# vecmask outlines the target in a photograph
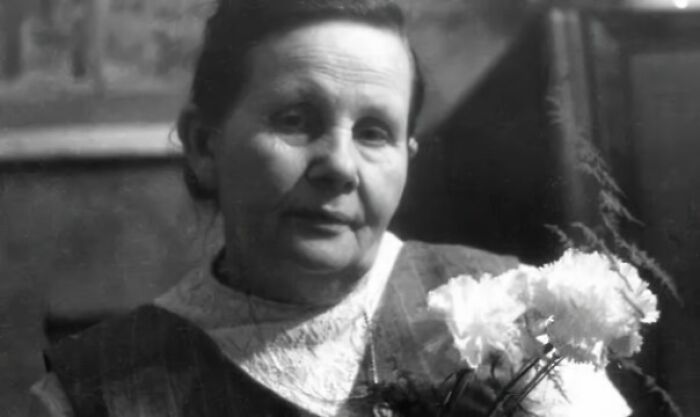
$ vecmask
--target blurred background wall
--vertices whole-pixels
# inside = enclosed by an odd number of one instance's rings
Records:
[[[0,249],[0,415],[23,416],[28,414],[27,389],[44,372],[41,350],[54,339],[154,298],[209,256],[211,242],[216,242],[213,215],[193,205],[181,182],[178,140],[171,131],[178,111],[185,101],[189,69],[196,53],[202,22],[210,6],[200,1],[153,0],[145,1],[39,0],[1,0],[0,9]]]
[[[663,295],[666,312],[658,331],[649,335],[642,365],[672,393],[688,416],[700,415],[700,399],[695,392],[700,382],[699,298],[700,240],[700,166],[694,163],[699,151],[700,91],[696,89],[700,46],[700,13],[694,0],[541,0],[406,0],[411,20],[410,36],[422,60],[429,86],[427,105],[419,125],[421,152],[412,163],[408,188],[392,228],[404,237],[469,244],[518,255],[527,262],[540,263],[558,255],[558,241],[543,225],[595,219],[596,195],[573,165],[569,137],[583,132],[600,148],[626,192],[626,202],[645,225],[631,231],[639,243],[675,276],[685,302],[682,308]],[[26,390],[44,372],[40,351],[54,339],[153,298],[211,256],[220,239],[214,214],[191,202],[181,181],[179,145],[172,129],[185,97],[202,25],[212,6],[209,0],[0,0],[0,403],[0,408],[11,416],[26,415]],[[640,381],[622,379],[623,390],[641,407],[638,416],[664,416],[657,401],[641,394]],[[575,117],[576,133],[553,124],[553,101]]]

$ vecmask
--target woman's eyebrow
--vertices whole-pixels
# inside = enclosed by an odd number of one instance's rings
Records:
[[[264,102],[285,101],[291,100],[304,101],[316,101],[323,100],[329,94],[329,90],[323,87],[317,83],[283,80],[271,83],[263,90],[259,90],[252,92]]]
[[[320,81],[312,78],[302,78],[304,79],[284,80],[284,79],[271,83],[269,92],[273,94],[268,100],[306,101],[329,105],[335,101],[336,97],[340,97],[343,93],[332,88]],[[398,95],[392,94],[390,89],[385,94],[378,90],[366,91],[360,86],[355,91],[356,97],[364,103],[362,112],[369,115],[391,119],[390,121],[401,118],[400,110],[404,99]]]
[[[285,80],[279,83],[278,88],[282,93],[291,94],[307,98],[328,96],[333,94],[332,90],[319,81],[308,78],[305,79]]]

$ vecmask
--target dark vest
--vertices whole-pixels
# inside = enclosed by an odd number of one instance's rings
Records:
[[[178,316],[148,304],[127,315],[100,324],[82,333],[65,339],[46,352],[48,370],[55,373],[67,395],[77,417],[181,417],[296,416],[300,414],[294,406],[259,384],[226,359],[218,347],[202,330]],[[465,247],[406,242],[393,269],[384,298],[374,319],[372,355],[366,354],[365,363],[357,379],[352,397],[361,402],[367,387],[371,367],[381,381],[389,381],[396,377],[396,370],[406,370],[419,377],[428,372],[418,355],[425,340],[421,339],[432,330],[422,332],[419,340],[413,318],[425,303],[427,292],[454,276],[461,274],[499,273],[517,265],[516,260]],[[433,331],[445,332],[444,327]]]

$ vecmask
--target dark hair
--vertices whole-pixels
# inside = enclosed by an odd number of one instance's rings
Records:
[[[225,117],[244,87],[248,77],[247,58],[250,50],[272,35],[321,20],[337,19],[354,20],[393,30],[403,37],[405,28],[405,16],[397,0],[219,0],[217,9],[206,23],[203,44],[196,66],[190,94],[190,102],[204,123],[211,127],[219,125]],[[417,118],[423,104],[425,89],[423,76],[414,51],[410,49],[414,64],[414,72],[408,131],[412,135],[415,130]],[[206,200],[213,199],[212,190],[203,189],[189,167],[185,165],[185,181],[191,194],[195,199]],[[184,111],[178,122],[178,133],[182,140],[186,136],[188,121]]]

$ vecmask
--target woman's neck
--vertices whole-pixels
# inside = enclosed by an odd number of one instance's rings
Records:
[[[249,294],[259,298],[281,303],[311,307],[325,308],[333,306],[340,302],[362,282],[367,271],[344,271],[331,274],[313,273],[297,274],[302,276],[294,277],[294,272],[282,271],[275,271],[269,268],[254,268],[242,265],[229,250],[222,250],[215,260],[212,267],[212,274],[224,285],[237,291]]]

